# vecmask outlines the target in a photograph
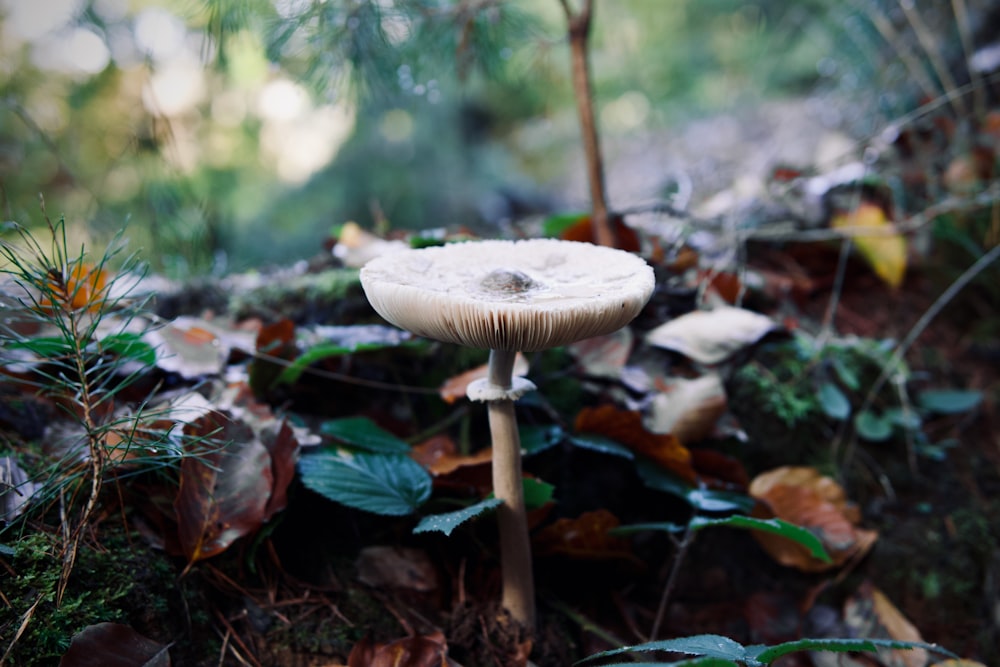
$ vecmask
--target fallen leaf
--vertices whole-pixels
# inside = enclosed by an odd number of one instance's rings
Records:
[[[854,210],[836,215],[831,219],[831,227],[835,229],[854,228],[871,228],[880,232],[876,235],[854,235],[853,241],[859,252],[880,278],[893,289],[897,288],[901,285],[906,270],[907,258],[906,241],[902,234],[896,231],[893,222],[888,219],[882,207],[872,202],[862,202]]]
[[[0,521],[8,525],[25,510],[27,505],[41,485],[35,483],[20,466],[13,456],[0,457]]]
[[[641,244],[638,234],[632,228],[625,224],[622,215],[609,214],[609,223],[615,235],[615,248],[631,252],[640,252]],[[583,214],[573,224],[563,229],[559,236],[563,240],[592,243],[597,242],[591,216]]]
[[[869,582],[865,582],[854,595],[845,602],[844,622],[853,637],[876,639],[888,639],[911,642],[920,642],[924,641],[916,627],[901,613],[883,593]],[[884,667],[924,667],[928,660],[928,652],[921,648],[909,650],[880,648],[877,654]]]
[[[173,504],[176,515],[179,543],[190,564],[224,551],[236,540],[259,529],[267,519],[268,504],[274,487],[274,472],[269,451],[246,424],[232,420],[226,413],[212,412],[184,429],[188,447],[200,450],[200,454],[185,456],[180,465],[179,489]]]
[[[419,549],[391,546],[376,545],[363,548],[356,561],[357,577],[359,581],[374,588],[388,588],[405,589],[420,592],[432,592],[438,588],[437,572],[427,553]]]
[[[440,396],[447,404],[453,404],[457,401],[465,398],[468,385],[477,380],[486,378],[488,373],[488,364],[484,364],[464,372],[447,380],[438,391]],[[528,362],[521,353],[517,353],[512,372],[513,376],[525,376],[529,370]]]
[[[355,222],[349,221],[342,226],[338,235],[336,244],[332,250],[332,254],[343,262],[346,267],[360,268],[372,259],[380,255],[407,249],[409,244],[399,240],[385,240],[367,231]]]
[[[674,378],[664,392],[655,395],[650,405],[646,422],[651,432],[658,433],[672,433],[685,445],[698,442],[711,435],[719,418],[727,411],[727,396],[721,380],[716,374],[710,373],[695,379]]]
[[[141,635],[127,625],[107,622],[88,626],[73,637],[69,648],[59,661],[59,667],[170,667],[171,663],[167,647]]]
[[[386,643],[375,643],[368,637],[362,638],[353,648],[348,658],[347,667],[448,667],[453,664],[447,657],[447,646],[443,633],[436,631],[428,635],[409,637]]]
[[[492,459],[492,448],[484,448],[471,455],[459,455],[454,441],[446,435],[437,435],[411,448],[411,456],[422,465],[435,477],[448,475],[463,467],[470,466],[479,467],[484,465],[489,466]]]
[[[569,345],[567,349],[574,358],[585,375],[593,377],[600,377],[617,379],[626,363],[633,347],[634,335],[630,327],[624,327],[608,335],[585,339]]]
[[[750,483],[749,494],[759,502],[753,514],[761,518],[779,518],[807,529],[816,534],[833,560],[828,564],[810,555],[804,547],[780,536],[754,531],[753,536],[774,559],[783,565],[809,572],[820,572],[842,565],[849,560],[859,558],[868,552],[877,538],[877,532],[856,527],[859,511],[847,502],[844,490],[831,478],[821,475],[816,469],[805,467],[782,467],[759,475]]]
[[[627,446],[635,452],[650,459],[659,465],[692,484],[696,482],[697,477],[691,462],[691,455],[677,437],[671,434],[657,434],[646,430],[642,423],[642,418],[640,412],[620,410],[609,403],[598,407],[585,407],[577,414],[574,428],[578,432],[602,435]]]
[[[298,353],[295,335],[295,325],[290,319],[284,318],[273,323],[262,326],[257,333],[255,344],[256,353],[249,369],[249,383],[256,395],[261,396],[270,388],[276,379],[284,370],[288,362],[294,359]]]
[[[157,366],[167,372],[176,373],[185,379],[193,379],[208,375],[217,375],[221,373],[229,357],[230,349],[209,327],[208,323],[198,318],[183,316],[160,328],[151,330],[145,336],[145,340],[157,351]]]
[[[982,663],[964,659],[950,659],[942,661],[933,664],[929,667],[987,667]]]
[[[610,531],[620,525],[619,519],[607,510],[600,509],[595,511],[585,512],[575,518],[561,518],[538,531],[532,538],[533,552],[538,556],[550,556],[561,555],[577,559],[594,560],[622,560],[639,563],[638,558],[631,552],[631,544],[627,539],[610,534]]]
[[[746,309],[725,306],[706,311],[696,311],[682,315],[655,328],[646,335],[646,342],[650,345],[679,353],[699,363],[710,365],[722,362],[737,352],[760,341],[765,335],[779,329],[778,325],[766,316]]]

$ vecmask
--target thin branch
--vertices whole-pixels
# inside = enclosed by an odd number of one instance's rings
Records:
[[[559,0],[567,17],[569,42],[571,54],[573,86],[580,120],[583,146],[587,163],[587,172],[590,189],[592,209],[591,217],[594,241],[601,245],[612,247],[616,245],[615,233],[609,218],[602,158],[593,104],[593,95],[588,56],[588,46],[593,14],[593,0],[585,0],[581,11],[574,13],[570,7],[568,0]]]

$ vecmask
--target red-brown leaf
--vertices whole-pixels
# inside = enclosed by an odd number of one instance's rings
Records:
[[[347,667],[447,667],[449,663],[447,656],[447,645],[443,634],[437,631],[429,635],[403,638],[386,643],[376,643],[367,637],[359,641],[353,648],[348,658]]]
[[[637,453],[650,459],[692,484],[696,482],[696,474],[691,463],[691,454],[676,437],[670,434],[656,434],[645,430],[640,412],[619,410],[612,405],[603,405],[595,408],[587,407],[578,413],[575,423],[575,429],[579,432],[587,432],[605,436],[629,447]]]
[[[235,421],[222,412],[212,412],[184,429],[192,446],[210,449],[206,453],[185,457],[180,467],[180,487],[174,503],[180,544],[190,563],[221,553],[237,539],[255,531],[265,522],[274,481],[269,451],[246,425]]]

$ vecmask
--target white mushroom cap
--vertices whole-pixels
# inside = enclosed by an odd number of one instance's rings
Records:
[[[483,349],[517,351],[537,351],[612,332],[630,322],[647,302],[654,288],[654,273],[643,259],[623,251],[585,243],[544,239],[517,241],[473,241],[395,253],[371,260],[361,271],[360,278],[369,302],[384,319],[399,327],[428,338]]]

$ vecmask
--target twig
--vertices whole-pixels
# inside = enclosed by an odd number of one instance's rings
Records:
[[[686,555],[694,540],[695,534],[693,523],[697,514],[693,514],[687,525],[683,536],[677,544],[677,552],[674,557],[670,572],[664,587],[650,634],[650,640],[656,640],[666,611],[668,601],[674,589],[679,572],[686,558]]]
[[[867,393],[858,412],[863,412],[870,409],[883,386],[896,372],[908,350],[946,305],[963,289],[984,270],[1000,257],[1000,244],[981,257],[950,285],[921,316],[906,336],[897,346],[893,354],[883,367],[882,371]],[[849,461],[853,453],[853,447],[848,447],[844,457],[844,461]],[[843,438],[844,428],[838,436],[838,441]],[[834,451],[840,448],[839,441]]]
[[[560,0],[568,22],[569,45],[571,53],[573,86],[580,120],[583,146],[586,157],[592,207],[591,219],[595,243],[613,248],[616,244],[615,233],[609,219],[602,158],[593,106],[593,95],[588,57],[588,45],[593,13],[593,0],[585,0],[581,11],[574,13],[569,5],[569,0]]]
[[[587,632],[596,636],[608,644],[615,648],[621,648],[628,645],[609,631],[599,626],[583,614],[577,611],[561,601],[554,600],[550,600],[546,602],[556,610],[562,613],[579,626],[582,631]]]

